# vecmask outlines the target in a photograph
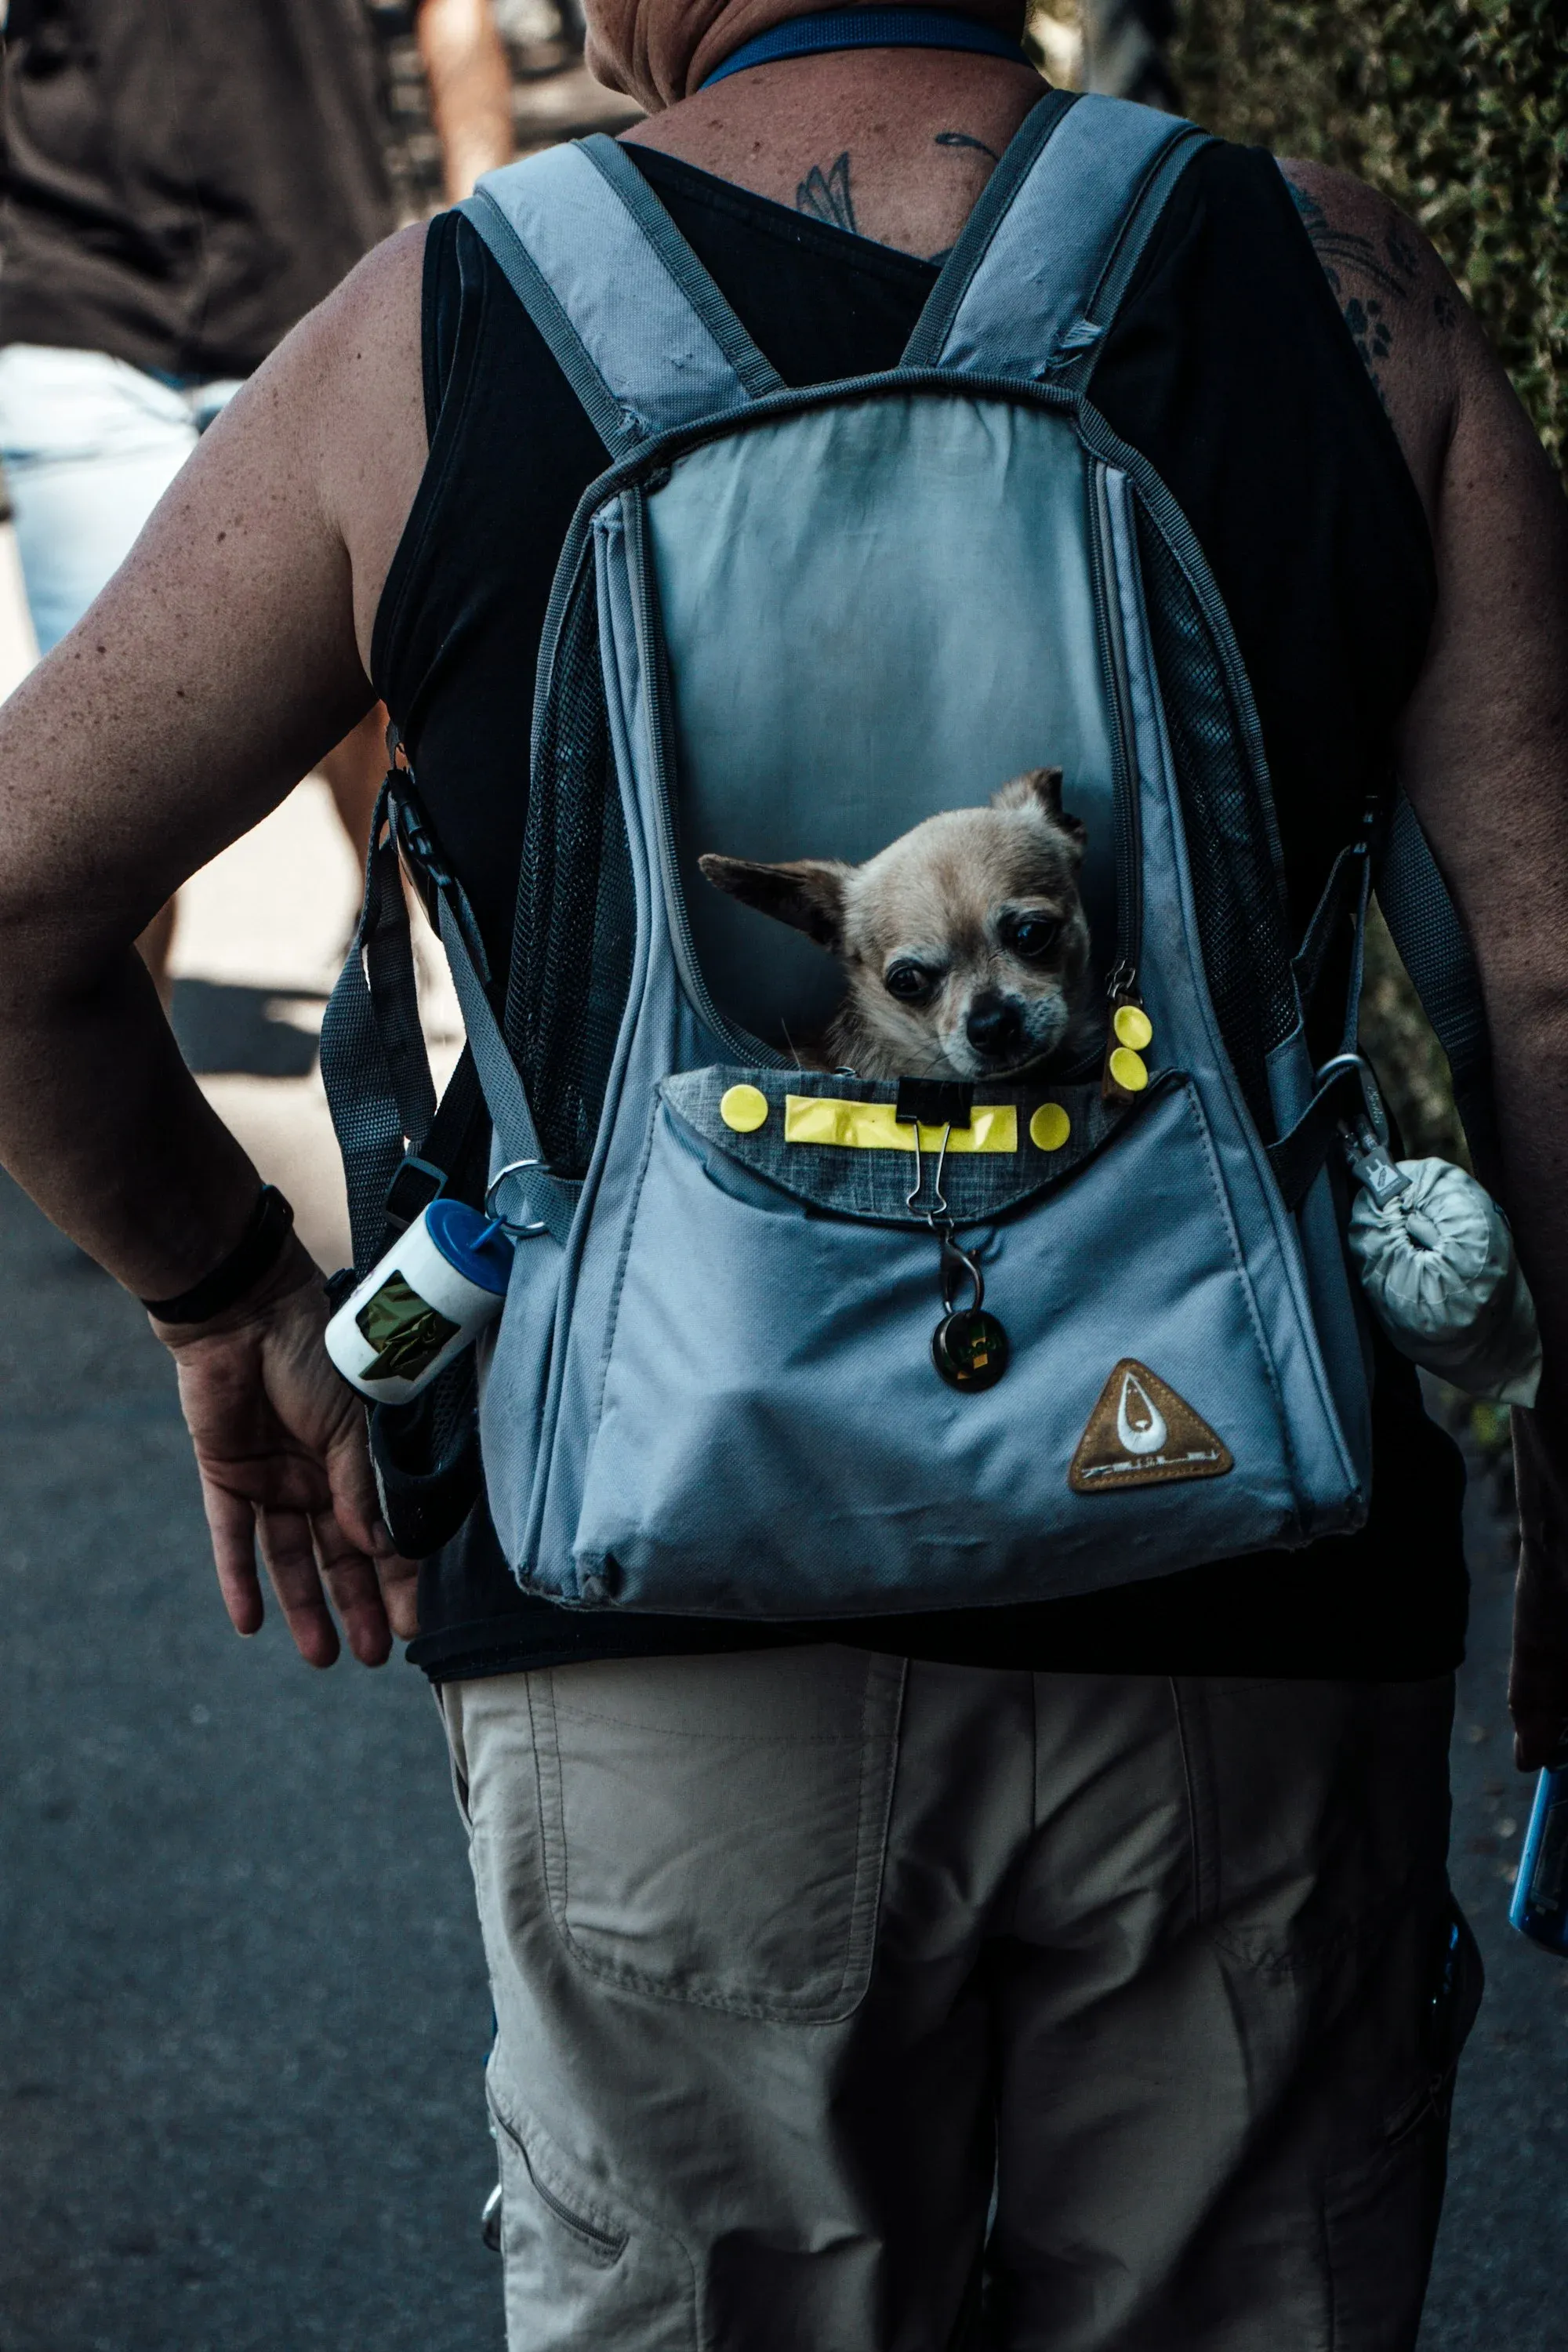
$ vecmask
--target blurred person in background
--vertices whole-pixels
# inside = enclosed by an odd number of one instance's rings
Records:
[[[1173,111],[1179,109],[1179,96],[1167,51],[1176,28],[1176,0],[1083,0],[1079,10],[1083,52],[1081,88]]]
[[[3,212],[0,215],[0,446],[37,649],[45,654],[74,625],[121,562],[207,424],[294,324],[395,226],[375,43],[363,0],[11,0],[5,36]],[[513,152],[510,71],[488,0],[415,0],[414,22],[442,151],[445,193],[454,202]],[[320,763],[345,830],[362,857],[384,764],[379,706]],[[162,987],[174,924],[172,900],[142,936],[142,953]]]

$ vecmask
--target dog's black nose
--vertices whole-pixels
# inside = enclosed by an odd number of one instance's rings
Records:
[[[1014,1001],[990,991],[976,997],[968,1013],[965,1027],[968,1043],[979,1053],[991,1057],[1000,1057],[1017,1048],[1023,1034],[1020,1010]]]

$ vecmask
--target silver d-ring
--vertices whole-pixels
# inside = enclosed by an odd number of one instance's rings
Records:
[[[540,1236],[549,1231],[548,1223],[542,1222],[519,1223],[504,1217],[495,1204],[495,1197],[500,1186],[510,1178],[527,1171],[539,1168],[543,1164],[536,1156],[518,1160],[505,1165],[490,1181],[484,1196],[484,1214],[511,1236],[514,1241]]]
[[[1388,1118],[1373,1071],[1365,1057],[1358,1052],[1345,1052],[1329,1058],[1315,1073],[1314,1087],[1320,1091],[1338,1075],[1353,1069],[1359,1073],[1363,1104],[1368,1122],[1378,1141],[1386,1147],[1390,1138]]]

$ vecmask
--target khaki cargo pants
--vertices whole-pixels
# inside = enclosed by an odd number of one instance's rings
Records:
[[[721,1657],[597,1663],[448,1686],[443,1696],[500,2025],[488,2080],[503,2180],[507,2327],[512,2352],[1403,2352],[1414,2343],[1441,2193],[1452,2070],[1479,1991],[1473,1944],[1454,1924],[1445,1881],[1450,1687],[1041,1675],[930,1665],[827,1646]]]

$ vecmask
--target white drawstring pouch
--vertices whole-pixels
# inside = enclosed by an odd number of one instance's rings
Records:
[[[1519,1265],[1511,1233],[1497,1204],[1480,1184],[1462,1169],[1440,1159],[1397,1162],[1408,1183],[1380,1204],[1369,1190],[1358,1188],[1351,1213],[1349,1244],[1372,1307],[1395,1347],[1416,1364],[1473,1397],[1528,1408],[1535,1402],[1542,1357],[1534,1307]]]

